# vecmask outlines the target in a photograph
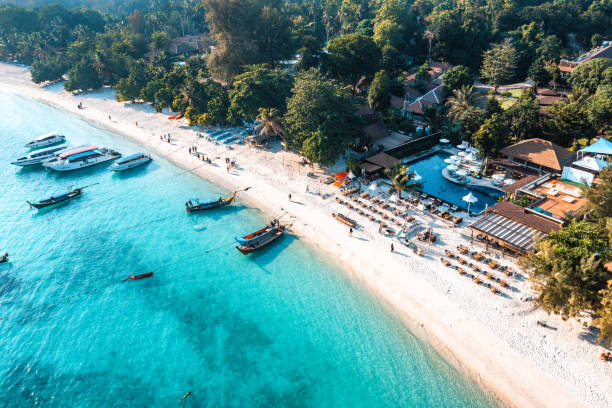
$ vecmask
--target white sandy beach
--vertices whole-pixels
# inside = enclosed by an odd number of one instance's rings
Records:
[[[521,276],[507,279],[513,290],[505,290],[506,296],[493,295],[490,291],[442,265],[439,260],[446,248],[454,251],[458,244],[468,245],[469,228],[450,228],[437,218],[415,211],[411,214],[424,224],[430,224],[438,235],[438,242],[425,248],[425,257],[419,257],[395,242],[396,253],[390,254],[391,238],[382,237],[374,224],[338,205],[333,197],[322,200],[318,193],[338,190],[306,176],[310,168],[300,166],[298,155],[280,151],[273,153],[243,146],[230,150],[224,144],[216,145],[198,137],[195,130],[188,127],[185,120],[175,121],[155,112],[148,104],[125,104],[116,102],[111,88],[75,97],[64,91],[61,83],[43,88],[31,83],[28,68],[0,63],[0,90],[18,94],[67,110],[103,127],[134,139],[150,150],[203,177],[230,190],[252,187],[248,192],[238,194],[239,200],[247,200],[271,214],[279,214],[281,206],[296,218],[291,232],[343,261],[351,277],[362,282],[399,316],[412,332],[431,344],[451,362],[497,396],[505,405],[520,407],[612,407],[612,365],[598,359],[602,350],[591,334],[576,321],[563,321],[557,316],[549,316],[523,299],[531,295],[528,282]],[[348,228],[331,217],[331,213],[341,211],[362,225],[349,238]],[[218,166],[208,165],[188,154],[188,146],[194,146],[217,161]],[[224,161],[225,156],[236,160],[238,168],[227,173]],[[546,320],[557,331],[537,326],[536,320]],[[160,141],[161,133],[172,135],[172,143]],[[501,259],[500,263],[510,264],[510,259]],[[83,102],[84,109],[77,109],[78,102]],[[323,169],[315,169],[315,173],[322,174]]]

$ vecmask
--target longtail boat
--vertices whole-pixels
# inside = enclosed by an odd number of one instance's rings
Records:
[[[240,238],[235,237],[235,241],[239,244],[235,246],[241,253],[246,254],[256,251],[273,242],[282,236],[284,232],[284,226],[281,226],[279,221],[276,219],[271,222],[271,224],[255,232]]]
[[[252,187],[247,187],[242,190],[234,191],[233,195],[225,198],[220,197],[218,200],[207,202],[202,202],[197,198],[191,199],[185,203],[186,211],[188,213],[203,211],[217,208],[229,205],[234,201],[238,192],[247,191]]]
[[[70,200],[81,195],[84,189],[89,186],[81,187],[65,193],[50,197],[50,198],[34,202],[26,201],[30,206],[38,209],[44,208]],[[99,183],[95,183],[91,185],[98,184]]]
[[[188,213],[203,211],[217,208],[229,205],[235,200],[236,193],[235,191],[233,195],[225,198],[219,198],[218,200],[207,202],[200,202],[198,198],[191,199],[185,203],[186,211]]]
[[[10,261],[9,260],[9,258],[8,253],[6,253],[1,257],[0,258],[0,264],[6,262]]]
[[[148,272],[143,274],[137,275],[133,275],[128,277],[128,279],[133,280],[137,280],[151,277],[153,276],[153,272]]]

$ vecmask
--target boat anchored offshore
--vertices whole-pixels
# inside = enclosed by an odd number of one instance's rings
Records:
[[[7,252],[5,252],[3,256],[0,257],[0,264],[3,263],[7,262],[9,261],[9,257]]]
[[[56,146],[43,149],[35,150],[31,152],[25,156],[18,159],[10,163],[17,166],[26,166],[39,164],[48,159],[50,159],[56,156],[69,148],[64,146]]]
[[[103,148],[99,148],[95,146],[90,146],[75,150],[74,150],[60,154],[57,159],[43,162],[43,166],[58,171],[69,171],[84,168],[116,159],[121,156],[121,154],[111,149]]]
[[[44,134],[38,137],[25,145],[28,148],[35,149],[53,145],[63,143],[65,142],[65,136],[60,134],[57,132],[49,132],[51,133]]]
[[[111,165],[110,170],[113,171],[122,171],[130,169],[147,163],[152,160],[149,154],[142,153],[138,153],[125,157],[117,161]]]
[[[235,238],[235,241],[239,244],[235,246],[241,253],[248,254],[262,248],[275,241],[283,235],[285,228],[280,225],[280,221],[278,219],[274,219],[269,225],[253,233],[240,238]]]
[[[71,191],[50,197],[50,198],[34,202],[25,201],[32,207],[39,209],[47,207],[67,201],[77,197],[82,194],[83,190],[92,185],[83,187],[77,188]],[[91,185],[97,184],[99,183],[95,183]]]

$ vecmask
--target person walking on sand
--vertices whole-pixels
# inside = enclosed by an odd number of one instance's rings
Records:
[[[291,193],[289,193],[288,196],[288,200],[291,201],[292,197]]]
[[[391,244],[391,251],[393,254],[394,250],[394,246],[392,242]]]
[[[137,121],[135,123],[137,128],[138,126],[139,128],[139,125]]]
[[[352,237],[353,231],[352,226],[349,230],[349,236]]]
[[[306,189],[306,193],[309,193],[309,187],[307,184]]]
[[[111,119],[112,121],[111,115],[108,116],[110,121]]]

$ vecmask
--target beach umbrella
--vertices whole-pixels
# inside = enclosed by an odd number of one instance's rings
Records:
[[[498,181],[501,181],[505,179],[505,176],[502,174],[496,174],[491,177],[491,178]]]
[[[466,176],[467,174],[466,170],[460,169],[456,171],[456,174],[460,176]]]
[[[348,175],[349,173],[345,171],[346,172],[342,172],[335,174],[335,179],[337,180],[341,180],[345,179]]]
[[[444,162],[448,164],[451,164],[455,163],[455,160],[453,160],[449,158],[445,159],[444,158]]]
[[[446,166],[447,170],[451,171],[455,171],[458,170],[458,166],[454,164],[450,164],[452,165]]]
[[[463,151],[459,152],[456,154],[461,157],[463,157],[467,154]]]
[[[516,180],[508,178],[510,179],[505,179],[503,182],[504,184],[509,185],[514,184]]]
[[[415,170],[414,175],[415,173],[413,180],[413,181],[417,181],[422,180],[422,176],[420,176]]]
[[[450,159],[456,161],[461,159],[462,158],[456,155],[452,155],[451,157],[450,155]]]
[[[468,167],[470,171],[477,172],[481,171],[480,170],[480,167],[473,165],[472,165]]]
[[[353,172],[351,171],[349,172],[347,177],[351,179],[355,178],[355,176]]]
[[[477,197],[475,197],[471,192],[462,198],[462,200],[468,203],[468,208],[467,210],[469,215],[469,211],[471,203],[474,203],[478,201]]]
[[[389,201],[396,203],[395,202],[397,201],[398,197],[396,194],[392,194],[389,199]]]
[[[442,138],[444,139],[440,139],[440,143],[445,144],[449,143],[450,141],[448,139]]]
[[[368,189],[374,191],[376,191],[378,188],[376,184],[374,183],[373,183],[369,185]]]
[[[467,161],[474,161],[475,159],[475,157],[472,152],[468,152],[470,153],[465,154],[464,159]]]

